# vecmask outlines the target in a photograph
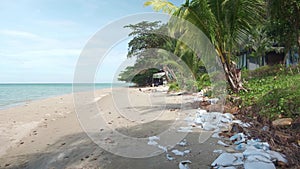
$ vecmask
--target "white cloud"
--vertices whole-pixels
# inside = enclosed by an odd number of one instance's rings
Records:
[[[39,24],[50,26],[59,27],[64,27],[75,26],[79,25],[75,22],[70,20],[41,20],[43,21],[38,21]]]
[[[25,38],[32,39],[40,39],[40,36],[37,35],[29,32],[14,30],[0,30],[0,34],[10,36]]]
[[[6,40],[4,37],[0,42],[2,41],[6,42],[18,44],[18,45],[13,48],[20,48],[23,46],[32,45],[34,48],[34,45],[29,43],[31,42],[29,41],[36,43],[35,45],[39,45],[46,44],[46,46],[49,46],[51,44],[56,44],[60,42],[60,41],[56,39],[48,38],[41,36],[40,35],[25,31],[13,30],[0,30],[0,35],[3,35],[7,37]]]
[[[49,49],[47,50],[39,50],[27,51],[15,53],[12,53],[0,52],[0,56],[3,57],[24,58],[22,59],[24,59],[27,57],[46,57],[50,56],[51,57],[68,56],[77,57],[80,55],[81,49]]]

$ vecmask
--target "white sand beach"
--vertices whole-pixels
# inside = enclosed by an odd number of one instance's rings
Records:
[[[166,153],[159,153],[155,156],[142,158],[131,158],[117,155],[128,151],[128,157],[136,151],[143,151],[141,148],[134,150],[118,148],[117,153],[113,153],[106,150],[114,145],[123,145],[122,140],[111,138],[104,134],[99,133],[106,133],[106,128],[98,128],[99,134],[99,138],[103,140],[98,143],[108,146],[104,148],[94,143],[86,133],[84,129],[88,129],[89,125],[83,124],[85,120],[79,121],[77,117],[82,118],[80,114],[76,114],[72,94],[60,96],[26,103],[26,104],[0,111],[1,118],[0,121],[0,156],[0,168],[101,168],[99,169],[109,168],[113,169],[120,168],[130,168],[134,169],[143,168],[178,168],[179,161],[188,160],[192,161],[190,168],[209,168],[211,164],[219,154],[213,152],[213,150],[225,148],[216,144],[217,140],[212,138],[203,143],[199,143],[199,137],[200,131],[187,134],[186,138],[188,145],[184,147],[176,145],[173,149],[188,149],[192,152],[182,156],[177,156],[171,155],[176,158],[170,162],[166,157]],[[195,112],[188,103],[192,96],[181,96],[171,95],[158,90],[151,92],[151,88],[144,88],[140,91],[135,88],[129,88],[124,93],[123,89],[104,89],[96,91],[94,101],[98,107],[96,112],[86,110],[88,118],[93,112],[95,119],[99,114],[106,122],[110,129],[131,137],[148,139],[148,137],[156,135],[169,130],[180,115],[185,116],[189,112]],[[149,146],[146,141],[145,147]],[[85,127],[83,129],[79,122]]]

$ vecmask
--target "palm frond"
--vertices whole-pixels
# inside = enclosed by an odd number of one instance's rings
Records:
[[[161,11],[165,13],[172,14],[178,9],[174,4],[166,0],[149,0],[144,3],[144,6],[152,6],[153,10],[159,12],[157,11]]]

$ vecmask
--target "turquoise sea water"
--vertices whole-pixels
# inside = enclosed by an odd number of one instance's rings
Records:
[[[0,109],[3,109],[21,104],[27,101],[36,100],[65,94],[72,93],[72,84],[0,84]],[[96,84],[91,84],[96,87],[94,88],[97,89],[102,89],[106,88],[115,87],[125,86],[127,84],[120,84],[102,83],[98,83]],[[80,84],[81,89],[77,88],[76,89],[82,90],[86,90],[85,85]]]

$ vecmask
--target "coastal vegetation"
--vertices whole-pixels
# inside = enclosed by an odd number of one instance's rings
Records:
[[[300,69],[299,65],[300,43],[300,0],[187,0],[178,7],[166,0],[147,0],[144,5],[152,7],[154,11],[166,13],[188,21],[194,25],[206,35],[213,46],[223,69],[227,83],[227,91],[229,95],[226,104],[237,108],[242,118],[260,123],[259,127],[270,126],[274,120],[284,118],[292,118],[295,125],[285,127],[281,132],[298,140],[280,141],[276,144],[288,147],[292,144],[300,144],[300,138],[294,134],[299,132],[300,114]],[[212,79],[219,74],[209,74],[200,55],[179,40],[184,37],[188,37],[193,40],[194,45],[199,46],[201,40],[194,37],[186,26],[174,23],[172,19],[167,23],[163,24],[159,22],[142,22],[135,25],[129,25],[125,27],[132,29],[132,33],[128,35],[133,38],[129,43],[128,57],[138,56],[134,66],[126,69],[120,76],[121,80],[128,81],[125,76],[138,74],[134,70],[141,71],[141,67],[145,68],[145,64],[156,65],[156,69],[167,72],[171,70],[175,74],[173,79],[168,79],[170,90],[205,89],[211,88]],[[180,77],[181,64],[166,59],[166,55],[172,54],[186,64],[193,77],[184,75]],[[160,31],[167,31],[176,35],[175,38],[161,35]],[[257,60],[255,69],[249,70],[250,59]],[[296,152],[290,153],[295,155],[295,160],[299,157]],[[148,75],[141,78],[146,79],[152,75]],[[295,164],[300,165],[300,162],[296,160]],[[267,138],[274,141],[275,138]],[[242,59],[243,64],[239,64]],[[150,50],[154,48],[159,50]]]
[[[292,91],[296,90],[299,79],[297,69],[293,68],[286,69],[286,63],[288,59],[293,60],[293,64],[297,64],[299,59],[300,41],[299,11],[300,7],[300,2],[297,0],[286,1],[282,0],[240,0],[236,1],[230,0],[187,0],[179,6],[176,6],[170,2],[165,0],[150,0],[145,2],[144,6],[150,6],[156,11],[160,11],[188,21],[192,23],[206,35],[215,48],[217,56],[221,62],[228,83],[228,92],[236,96],[242,97],[243,102],[239,106],[250,106],[254,104],[259,107],[259,102],[262,106],[273,98],[279,98],[280,102],[276,102],[266,110],[260,111],[271,118],[275,117],[274,113],[278,114],[285,112],[287,116],[291,116],[295,117],[299,115],[298,103],[294,101],[292,108],[284,106],[291,104],[291,100],[296,99],[289,95]],[[195,89],[199,90],[211,86],[211,75],[207,74],[207,71],[200,56],[179,40],[182,36],[189,36],[189,30],[183,30],[188,28],[181,25],[176,25],[170,19],[169,23],[162,24],[160,21],[152,22],[143,22],[133,25],[128,25],[124,28],[129,28],[133,31],[129,35],[133,39],[129,42],[128,57],[138,57],[134,66],[128,68],[120,74],[120,80],[133,82],[133,78],[138,85],[151,85],[151,83],[142,83],[150,80],[152,75],[160,70],[166,72],[175,72],[172,79],[165,79],[170,83],[171,89],[177,90],[182,89]],[[252,72],[245,67],[237,67],[237,62],[241,54],[245,53],[252,58],[260,58],[259,61],[270,52],[283,54],[284,58],[279,61],[277,66],[272,63],[270,66],[264,66]],[[182,75],[178,72],[183,69],[181,65],[165,56],[172,54],[185,63],[193,77]],[[161,33],[166,31],[176,34],[176,39],[166,36]],[[174,32],[173,27],[182,27],[183,31]],[[147,66],[152,69],[154,64],[156,71],[149,71],[146,73]],[[296,91],[292,96],[298,96]],[[275,76],[277,80],[272,81]],[[197,38],[194,43],[197,45]],[[135,80],[140,78],[140,82]],[[190,80],[183,79],[188,77]]]

